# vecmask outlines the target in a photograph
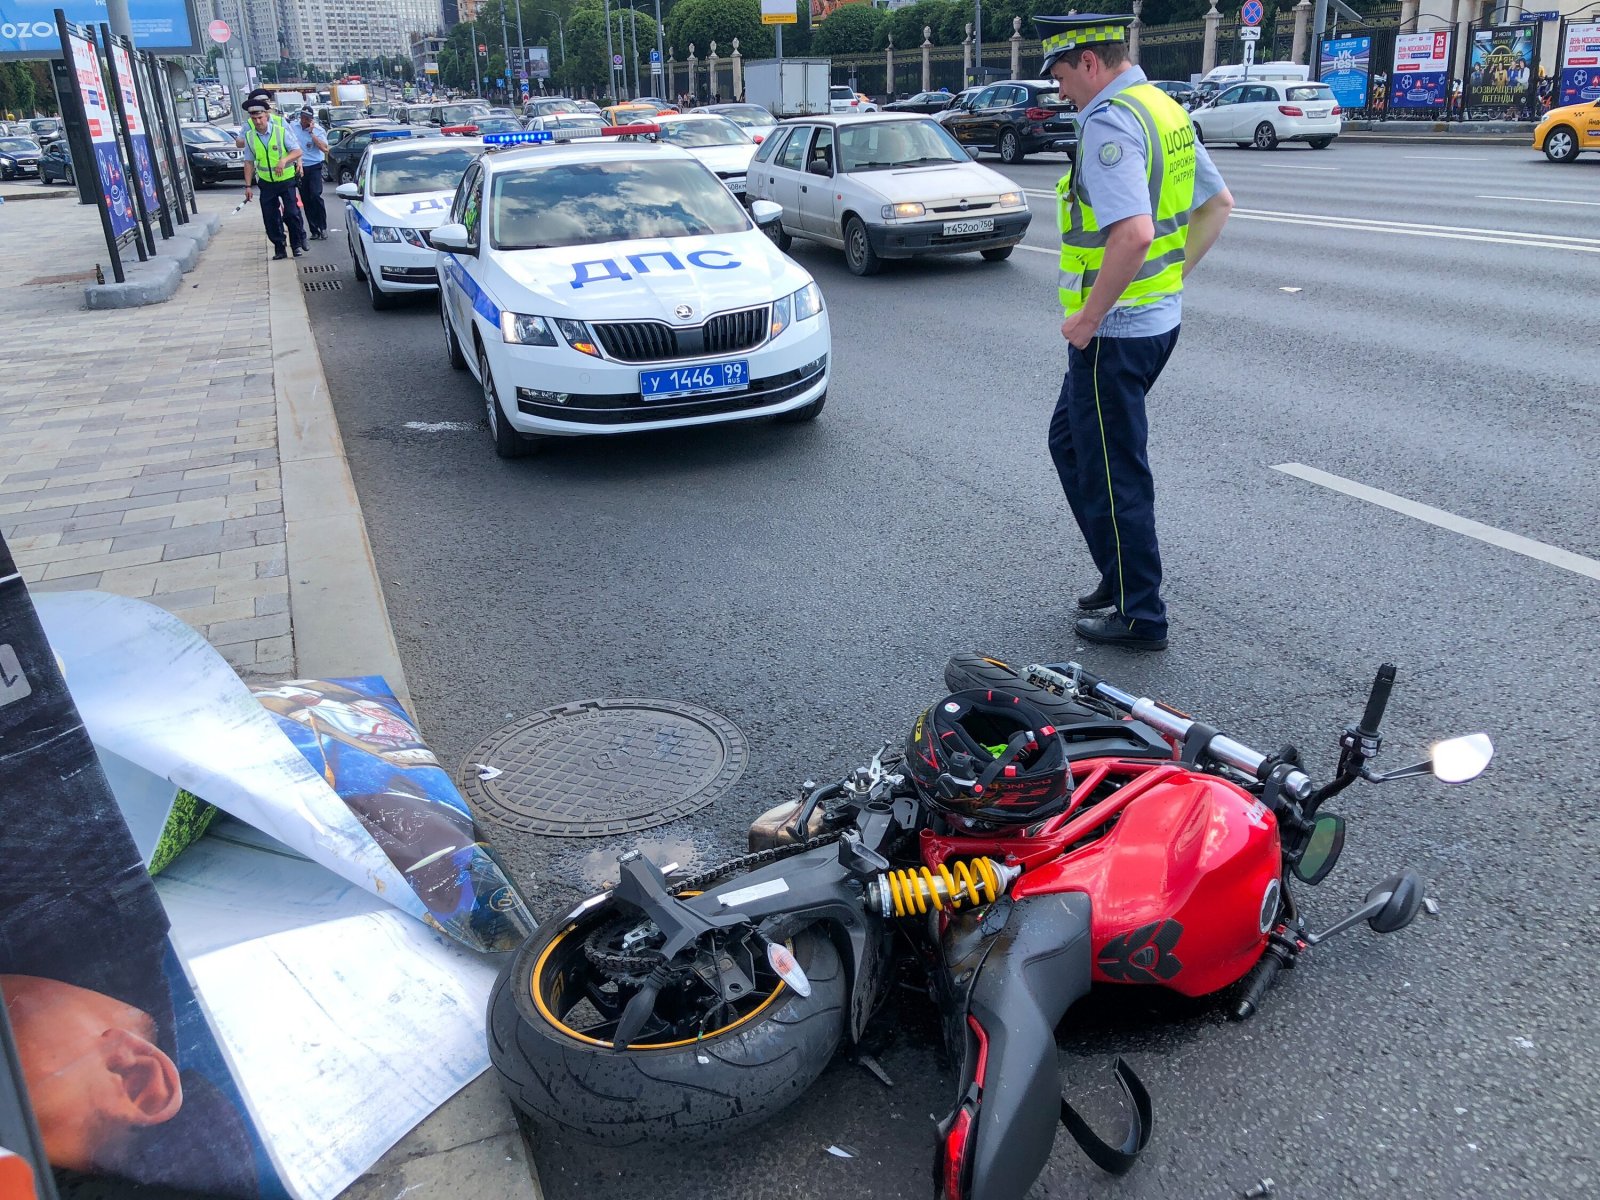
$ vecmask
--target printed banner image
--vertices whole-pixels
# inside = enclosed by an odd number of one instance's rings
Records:
[[[1534,61],[1533,40],[1534,28],[1528,24],[1475,31],[1470,49],[1467,84],[1467,102],[1470,107],[1503,110],[1508,117],[1526,115]]]
[[[1562,51],[1558,106],[1600,100],[1600,23],[1575,23],[1566,26],[1566,35]]]
[[[1367,107],[1372,37],[1363,36],[1325,40],[1322,45],[1320,79],[1328,84],[1340,106],[1347,110],[1363,110]]]

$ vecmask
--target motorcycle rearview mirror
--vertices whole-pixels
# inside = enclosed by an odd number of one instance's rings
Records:
[[[1396,932],[1410,925],[1423,905],[1424,885],[1419,875],[1411,868],[1389,877],[1369,891],[1362,906],[1351,914],[1320,934],[1307,934],[1306,941],[1311,945],[1317,945],[1365,920],[1376,933]]]
[[[1371,782],[1386,782],[1432,774],[1442,782],[1454,784],[1467,782],[1478,777],[1487,768],[1494,754],[1494,748],[1488,733],[1475,733],[1445,740],[1433,745],[1428,760],[1386,772],[1370,774],[1366,776]]]
[[[1326,813],[1317,815],[1304,850],[1291,869],[1296,877],[1310,885],[1319,884],[1331,871],[1338,861],[1344,844],[1346,824],[1343,817],[1335,814]]]

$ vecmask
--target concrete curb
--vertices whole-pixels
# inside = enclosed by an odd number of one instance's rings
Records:
[[[191,272],[198,263],[203,247],[198,241],[184,234],[177,234],[158,243],[158,254],[171,258],[178,262],[181,270],[184,274]]]
[[[414,711],[306,306],[300,276],[290,263],[269,263],[269,310],[295,671],[304,678],[382,673],[407,709]],[[341,1200],[378,1200],[413,1192],[418,1200],[477,1195],[503,1200],[543,1200],[536,1167],[511,1108],[489,1071],[443,1105],[346,1190]]]
[[[296,670],[306,678],[383,674],[408,711],[413,708],[375,564],[305,303],[296,260],[269,264],[269,313],[290,594],[289,599]]]
[[[161,303],[176,294],[184,270],[179,259],[172,257],[156,257],[145,262],[123,261],[125,281],[121,283],[110,280],[103,284],[96,283],[88,285],[83,289],[85,307],[92,310],[124,309]],[[198,253],[190,242],[191,251]]]

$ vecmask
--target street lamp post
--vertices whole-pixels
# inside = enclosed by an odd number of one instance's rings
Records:
[[[500,15],[502,30],[503,58],[503,73],[502,80],[503,86],[507,92],[507,100],[509,100],[510,78],[512,71],[505,6],[502,0]]]
[[[661,10],[661,0],[655,0],[656,40],[657,62],[664,89],[666,56],[664,50]],[[654,90],[656,77],[653,73],[652,80]],[[776,27],[779,31],[780,40],[782,25]],[[669,99],[672,97],[663,97]]]
[[[479,57],[482,50],[476,31],[476,24],[475,19],[470,22],[472,34],[474,73],[474,79],[470,94],[476,94],[482,86],[484,77]]]
[[[632,36],[632,55],[634,74],[634,93],[636,98],[642,94],[639,76],[639,59],[637,41],[637,11],[630,0],[629,4],[630,20]]]
[[[609,98],[615,103],[619,97],[616,78],[615,51],[612,36],[610,17],[610,0],[603,0],[605,15],[607,42],[608,90],[610,94]]]
[[[548,15],[552,15],[556,18],[558,25],[558,34],[561,53],[561,58],[563,66],[566,64],[566,54],[564,36],[564,26],[561,14],[555,10],[541,9],[540,11]]]
[[[985,83],[983,65],[982,12],[982,0],[976,0],[976,18],[974,26],[975,46],[975,75],[973,83],[979,85]]]

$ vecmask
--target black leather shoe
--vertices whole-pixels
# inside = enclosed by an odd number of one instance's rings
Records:
[[[1089,642],[1140,651],[1160,651],[1167,648],[1167,638],[1145,636],[1129,631],[1127,621],[1114,612],[1104,616],[1078,618],[1073,625],[1078,636]]]
[[[287,258],[288,254],[286,250],[282,248],[278,248],[273,254],[271,259],[276,260],[282,260]]]
[[[1080,610],[1091,612],[1114,607],[1113,595],[1109,583],[1102,581],[1095,591],[1079,597],[1076,604]]]

